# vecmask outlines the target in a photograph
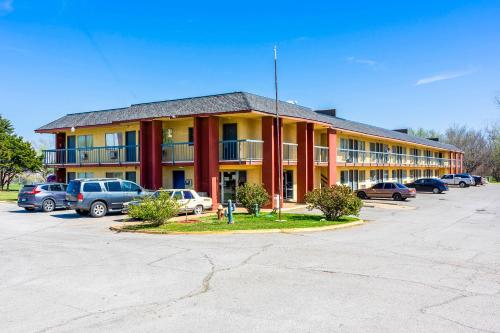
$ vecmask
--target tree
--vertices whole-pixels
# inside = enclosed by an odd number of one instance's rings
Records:
[[[464,157],[463,164],[465,171],[471,173],[477,170],[481,165],[486,164],[489,157],[490,152],[488,139],[484,131],[480,130],[470,129],[465,126],[460,126],[454,125],[446,130],[445,135],[445,142],[454,145],[464,151]]]
[[[14,178],[24,172],[36,172],[40,170],[42,166],[42,157],[36,153],[31,144],[19,136],[14,134],[13,127],[10,121],[0,116],[0,190],[4,190],[6,185],[8,190],[10,184],[14,179]]]
[[[7,134],[13,134],[14,130],[13,126],[10,120],[9,120],[5,118],[0,114],[0,134],[4,133]]]
[[[426,138],[438,138],[441,142],[444,138],[444,136],[439,132],[433,129],[429,129],[419,128],[415,130],[410,128],[408,134],[419,137]]]

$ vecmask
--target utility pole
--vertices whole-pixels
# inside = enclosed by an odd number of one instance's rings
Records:
[[[276,123],[276,133],[277,149],[276,149],[278,157],[277,159],[278,167],[278,184],[279,182],[278,189],[278,221],[283,221],[281,218],[281,206],[283,187],[282,163],[281,148],[281,130],[279,114],[278,88],[277,63],[277,48],[275,44],[274,49],[274,65],[275,87],[275,101]]]

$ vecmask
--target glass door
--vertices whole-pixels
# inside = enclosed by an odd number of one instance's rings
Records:
[[[231,202],[235,202],[236,196],[237,173],[237,172],[235,171],[227,171],[221,173],[221,203],[227,203],[229,199],[233,201]]]
[[[283,194],[284,200],[293,200],[294,196],[293,185],[293,171],[291,170],[284,170],[283,175]]]

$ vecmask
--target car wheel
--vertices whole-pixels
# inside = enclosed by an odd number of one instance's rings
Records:
[[[203,213],[203,207],[202,205],[198,205],[194,208],[193,212],[195,215],[199,215]]]
[[[367,196],[365,192],[358,192],[357,194],[358,198],[363,199],[367,199]]]
[[[50,212],[54,211],[55,207],[55,202],[51,199],[47,199],[43,201],[42,206],[42,210],[45,212]]]
[[[107,207],[105,203],[101,201],[97,201],[92,204],[90,210],[90,215],[95,218],[99,218],[105,216],[107,213]]]
[[[460,188],[464,188],[466,186],[465,182],[460,182],[459,185]]]
[[[393,199],[396,201],[401,201],[403,199],[400,193],[396,193],[393,195]]]
[[[34,208],[32,207],[25,207],[24,209],[27,211],[34,211]]]
[[[435,194],[439,194],[440,192],[440,190],[436,187],[432,189],[434,190],[432,192]]]
[[[84,210],[78,209],[75,210],[77,214],[81,216],[85,216],[88,215],[89,212]]]

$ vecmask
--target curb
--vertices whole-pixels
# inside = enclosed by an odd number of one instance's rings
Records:
[[[212,231],[203,231],[183,232],[175,231],[169,232],[155,231],[135,230],[131,230],[123,229],[122,226],[112,226],[108,228],[112,231],[119,232],[139,233],[146,234],[171,235],[200,235],[223,234],[255,234],[278,233],[286,233],[307,232],[324,231],[347,228],[361,225],[365,223],[362,219],[356,221],[335,225],[326,226],[320,227],[298,228],[270,229],[242,230],[234,230]]]

